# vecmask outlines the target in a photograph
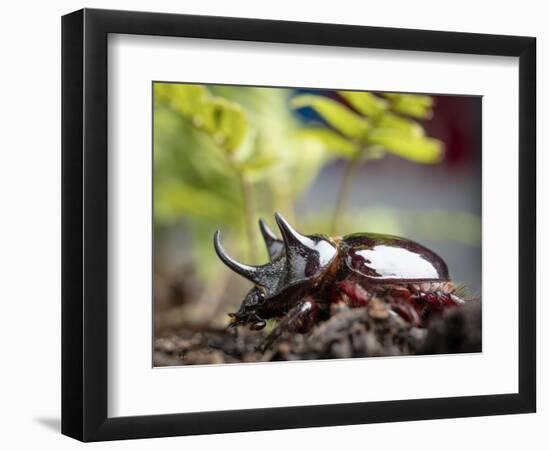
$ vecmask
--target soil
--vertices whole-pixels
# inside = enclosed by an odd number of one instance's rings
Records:
[[[334,307],[328,320],[319,323],[307,334],[286,332],[268,349],[262,353],[257,349],[269,331],[269,325],[265,331],[252,331],[244,327],[228,330],[225,326],[228,318],[219,316],[207,326],[185,325],[164,329],[158,333],[154,343],[154,366],[162,366],[256,362],[392,356],[481,352],[481,300],[470,300],[463,306],[449,309],[437,316],[432,317],[425,328],[414,327],[390,311],[383,300],[373,299],[367,307],[358,308]]]

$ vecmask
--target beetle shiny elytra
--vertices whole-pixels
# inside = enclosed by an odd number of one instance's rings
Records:
[[[270,261],[258,267],[234,261],[221,246],[219,229],[214,236],[214,247],[219,257],[230,269],[254,283],[254,287],[249,291],[237,312],[230,314],[232,327],[248,324],[253,331],[264,328],[268,319],[275,318],[281,319],[276,327],[264,341],[263,350],[273,343],[286,329],[304,333],[309,331],[316,322],[328,317],[331,305],[340,304],[353,308],[366,306],[375,297],[383,300],[394,314],[398,315],[413,326],[423,327],[432,313],[464,303],[450,277],[446,263],[437,254],[416,242],[400,237],[370,233],[356,233],[340,237],[331,237],[323,235],[301,235],[279,214],[274,216],[282,238],[278,238],[261,218],[259,224],[267,248]]]

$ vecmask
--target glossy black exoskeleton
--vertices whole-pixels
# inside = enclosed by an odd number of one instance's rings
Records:
[[[264,328],[268,319],[279,318],[280,322],[266,339],[263,348],[267,348],[286,328],[306,333],[316,322],[329,314],[331,304],[344,304],[350,307],[366,307],[372,298],[377,297],[384,300],[392,312],[400,316],[412,325],[421,327],[432,312],[463,303],[449,277],[447,265],[438,255],[420,244],[401,237],[370,233],[356,233],[341,237],[331,237],[323,235],[303,235],[294,230],[280,214],[276,213],[275,217],[282,239],[278,238],[268,227],[264,221],[260,219],[260,228],[266,244],[270,260],[267,264],[259,266],[246,265],[232,259],[221,246],[219,229],[214,235],[214,247],[219,257],[229,268],[254,283],[254,287],[249,291],[237,312],[230,314],[232,327],[247,324],[253,329],[258,330]]]

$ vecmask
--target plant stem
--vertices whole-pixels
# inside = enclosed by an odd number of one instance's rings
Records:
[[[251,184],[246,179],[240,171],[238,174],[239,182],[242,194],[244,219],[246,232],[248,243],[248,249],[250,261],[254,264],[257,263],[257,251],[256,244],[255,223],[254,219],[255,219],[252,188]]]
[[[290,181],[286,178],[284,173],[277,175],[277,178],[271,179],[269,182],[269,188],[273,197],[273,212],[278,212],[283,214],[290,223],[296,225],[296,217],[292,200],[292,196],[288,188]]]
[[[253,264],[257,263],[257,253],[255,227],[255,211],[253,201],[253,191],[252,186],[245,176],[232,156],[227,151],[228,158],[235,173],[241,192],[243,212],[243,217],[245,232],[247,240],[248,252],[248,259]]]
[[[348,160],[340,186],[331,224],[331,235],[337,235],[340,229],[342,216],[347,206],[352,185],[362,160],[362,157],[366,149],[361,149],[353,159]]]

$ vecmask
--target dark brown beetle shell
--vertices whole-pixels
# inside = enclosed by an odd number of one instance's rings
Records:
[[[357,233],[343,237],[340,247],[340,252],[346,266],[351,270],[369,279],[383,282],[390,281],[394,283],[401,283],[431,281],[449,281],[449,275],[447,265],[437,254],[417,243],[403,238],[386,235],[367,233]]]
[[[233,324],[249,323],[258,328],[269,318],[280,317],[305,298],[313,298],[322,305],[330,301],[331,290],[336,283],[349,279],[365,287],[383,284],[391,285],[429,282],[442,283],[450,280],[446,263],[432,251],[412,241],[400,237],[368,233],[357,233],[338,238],[332,238],[322,235],[302,235],[292,228],[280,214],[276,213],[275,218],[282,237],[280,240],[260,219],[260,228],[267,246],[270,262],[261,266],[253,266],[240,263],[230,258],[221,245],[219,230],[214,237],[214,247],[221,260],[231,269],[253,282],[255,286],[249,292],[236,313],[232,314]]]

